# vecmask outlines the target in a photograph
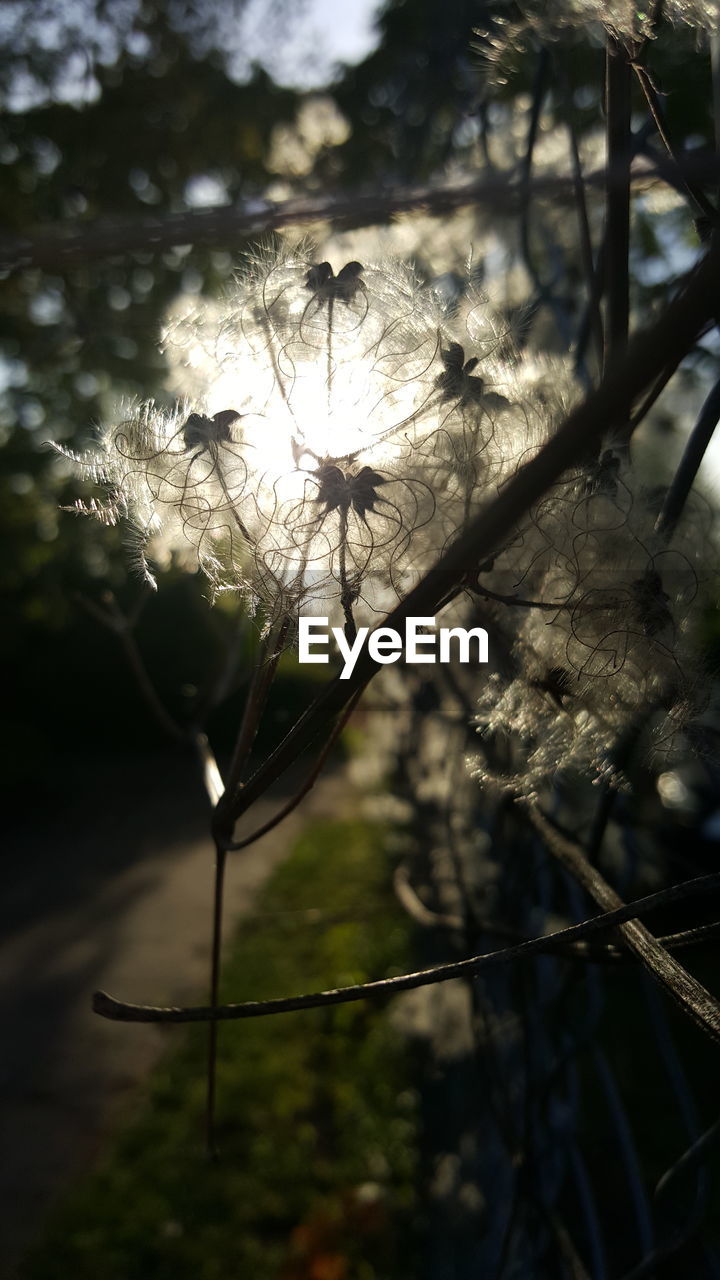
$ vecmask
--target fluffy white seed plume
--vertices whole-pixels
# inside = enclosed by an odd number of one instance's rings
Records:
[[[495,674],[482,691],[476,723],[490,750],[469,763],[476,776],[516,793],[533,794],[560,771],[623,782],[622,742],[643,737],[650,752],[671,752],[689,717],[702,708],[703,693],[699,678],[697,639],[691,621],[717,586],[708,529],[698,538],[697,510],[669,542],[656,530],[657,494],[641,486],[624,456],[608,447],[597,460],[558,482],[535,506],[513,541],[494,558],[491,571],[478,579],[493,600],[503,599],[518,619],[510,640],[511,661],[504,675]],[[504,745],[501,768],[491,744],[498,738]]]
[[[503,85],[516,73],[519,59],[528,52],[536,50],[539,44],[581,38],[587,42],[589,34],[600,41],[607,33],[632,51],[641,41],[656,37],[660,14],[658,7],[653,5],[639,5],[630,0],[558,0],[551,7],[537,0],[524,0],[514,17],[495,16],[488,26],[475,32],[480,38],[477,48],[496,83]],[[695,30],[700,39],[720,29],[720,6],[705,0],[666,0],[661,9],[661,17],[675,26]]]
[[[108,491],[104,518],[128,517],[151,558],[161,544],[201,566],[216,590],[233,589],[262,604],[266,616],[295,615],[302,607],[374,614],[388,608],[429,565],[478,504],[488,499],[520,452],[511,425],[517,379],[508,362],[498,359],[499,328],[486,304],[474,301],[470,323],[453,332],[437,297],[401,264],[315,263],[304,250],[285,255],[270,250],[258,253],[221,302],[209,302],[169,324],[164,339],[173,389],[183,397],[174,414],[143,404],[120,424],[102,431],[98,452],[77,462]],[[518,407],[513,421],[527,424],[527,412]],[[100,514],[97,502],[87,512]]]
[[[402,264],[316,263],[303,249],[291,254],[260,252],[221,302],[205,304],[169,325],[164,338],[173,388],[183,397],[171,414],[145,404],[102,433],[97,451],[76,463],[106,489],[106,500],[77,508],[112,523],[127,518],[136,531],[143,570],[161,548],[204,570],[216,590],[233,589],[260,610],[266,626],[312,611],[332,615],[350,628],[375,621],[403,595],[474,515],[543,444],[578,396],[564,364],[517,357],[491,307],[473,296],[453,316]],[[670,546],[654,530],[657,502],[638,482],[623,454],[608,443],[598,457],[564,476],[530,509],[506,544],[469,571],[466,585],[489,604],[511,655],[501,675],[480,674],[478,724],[487,742],[504,738],[512,745],[503,771],[488,757],[474,764],[477,773],[516,790],[534,790],[559,768],[607,774],[614,742],[659,707],[673,729],[696,698],[687,613],[706,576],[682,527]]]
[[[133,407],[119,424],[101,429],[97,450],[84,457],[69,455],[83,474],[104,487],[105,502],[76,503],[75,511],[96,516],[111,524],[124,517],[129,524],[140,570],[153,587],[156,583],[146,555],[148,548],[161,563],[173,552],[180,555],[184,564],[201,567],[213,580],[232,564],[234,576],[241,578],[243,561],[247,558],[248,532],[241,515],[248,476],[235,426],[239,416],[235,412],[204,414],[183,403],[170,413],[151,402]]]

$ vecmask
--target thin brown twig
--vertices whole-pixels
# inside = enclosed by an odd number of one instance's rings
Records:
[[[627,344],[629,325],[629,245],[631,166],[631,73],[624,44],[608,33],[606,48],[606,129],[609,170],[613,177],[606,190],[605,285],[607,308],[605,331],[605,366],[624,352]],[[629,414],[627,405],[616,425],[625,427]]]
[[[134,635],[130,628],[126,627],[117,632],[121,644],[128,664],[132,671],[138,686],[148,706],[163,729],[178,741],[189,742],[193,737],[190,731],[183,728],[166,709],[160,699],[145,666]]]
[[[659,377],[654,385],[631,416],[630,424],[632,431],[642,422],[658,399],[672,377],[675,371],[674,369],[668,369]]]
[[[210,747],[207,737],[204,732],[199,731],[194,734],[194,741],[200,763],[205,789],[213,810],[219,801],[224,791],[224,784],[214,755]]]
[[[212,926],[211,969],[210,980],[210,1002],[213,1009],[218,1006],[222,951],[222,919],[224,900],[224,884],[226,864],[226,851],[216,844]],[[216,1103],[218,1024],[217,1019],[211,1019],[208,1030],[206,1088],[206,1115],[205,1119],[206,1149],[209,1156],[213,1159],[217,1158],[216,1123]]]
[[[247,848],[276,827],[294,811],[314,786],[325,764],[329,754],[347,723],[359,700],[363,690],[359,690],[347,706],[330,733],[310,773],[300,788],[273,817],[248,836],[233,842],[228,847],[228,851],[237,851]]]
[[[548,953],[559,957],[596,963],[626,964],[635,961],[635,957],[624,947],[612,944],[605,944],[582,940],[573,942],[560,942],[548,949]],[[720,933],[720,921],[670,934],[657,935],[657,941],[669,950],[689,949],[717,938]],[[482,917],[475,917],[474,924],[478,930],[491,936],[519,942],[529,940],[527,935],[520,929]]]
[[[249,757],[276,670],[288,622],[283,622],[260,649],[245,703],[243,715],[226,783],[226,790],[218,795],[214,811],[213,826],[226,798],[239,784],[241,774]],[[210,992],[211,1008],[218,1004],[222,954],[222,934],[227,850],[223,842],[215,835],[215,865],[213,893]],[[216,1159],[216,1093],[218,1030],[217,1020],[211,1020],[208,1032],[208,1045],[206,1091],[206,1145],[209,1156]]]
[[[260,648],[246,699],[242,718],[227,777],[227,793],[230,797],[240,783],[240,778],[249,758],[267,699],[279,662],[288,628],[288,621],[284,619]]]
[[[462,917],[449,913],[444,913],[431,909],[425,904],[411,881],[407,865],[399,864],[393,875],[393,887],[399,903],[415,922],[425,928],[443,928],[462,932],[466,923]]]
[[[669,540],[677,527],[700,466],[720,420],[720,379],[715,384],[707,396],[696,423],[692,429],[686,443],[681,460],[666,494],[661,511],[656,522],[655,529],[658,534]]]
[[[229,694],[237,677],[240,660],[243,650],[242,639],[250,624],[250,620],[244,608],[240,607],[235,621],[233,630],[228,639],[216,669],[207,681],[204,688],[199,691],[193,708],[193,722],[199,726],[204,725],[208,716]]]
[[[486,587],[479,580],[468,589],[485,599],[495,601],[504,605],[535,609],[558,613],[564,610],[572,610],[574,606],[570,605],[566,602],[552,602],[537,600],[531,600],[520,597],[507,595],[496,592]]]
[[[718,212],[700,187],[689,177],[683,175],[681,161],[682,157],[677,154],[666,127],[657,91],[646,68],[634,60],[630,62],[641,88],[659,136],[670,158],[674,163],[680,176],[688,196],[695,206],[698,212],[715,223],[718,218]]]
[[[102,606],[80,594],[75,597],[82,608],[117,637],[142,697],[157,722],[166,733],[177,741],[188,743],[192,741],[192,734],[175,720],[161,701],[146,668],[132,630],[140,610],[135,610],[132,622],[123,612],[113,593],[109,592],[104,593]]]
[[[204,787],[210,803],[214,810],[223,792],[223,783],[220,771],[206,735],[198,725],[183,726],[169,713],[161,700],[146,668],[134,634],[134,628],[145,600],[142,595],[129,614],[125,615],[112,592],[106,592],[104,598],[105,604],[101,605],[78,594],[77,600],[88,613],[117,636],[129,667],[145,702],[160,727],[175,741],[194,748],[199,759]]]
[[[473,182],[442,187],[422,186],[399,192],[355,193],[337,198],[299,196],[278,204],[267,201],[174,213],[162,213],[41,227],[31,235],[7,235],[0,237],[0,271],[26,270],[36,267],[57,270],[80,262],[141,251],[161,253],[175,245],[188,244],[227,247],[281,227],[328,221],[350,227],[385,224],[395,215],[424,210],[437,217],[461,208],[481,204],[489,205],[499,214],[512,215],[518,213],[525,189],[514,169]],[[555,200],[576,198],[574,176],[549,174],[534,177],[529,185],[534,195],[552,195]],[[679,171],[708,180],[716,179],[720,168],[716,158],[688,157],[683,160]],[[656,165],[647,165],[632,172],[632,181],[641,183],[664,180]],[[594,171],[584,177],[585,185],[606,187],[616,180],[611,169]]]
[[[121,1002],[102,990],[93,996],[93,1008],[96,1013],[115,1021],[176,1023],[230,1020],[269,1016],[291,1011],[359,1001],[370,998],[390,996],[399,991],[413,989],[481,972],[485,969],[545,953],[559,943],[574,942],[614,928],[647,913],[696,896],[705,895],[720,891],[720,873],[713,873],[657,892],[567,928],[505,948],[415,972],[355,985],[303,995],[216,1006],[160,1007]]]
[[[635,919],[619,925],[619,930],[628,946],[663,989],[696,1024],[715,1039],[720,1041],[720,1002],[667,951],[642,923]],[[588,859],[584,849],[569,838],[553,824],[537,805],[527,802],[526,810],[531,821],[542,836],[548,849],[553,855],[602,910],[613,910],[625,905],[620,897]]]
[[[578,220],[581,256],[588,295],[587,304],[589,308],[591,329],[596,346],[598,362],[602,363],[604,344],[602,313],[599,303],[599,276],[594,257],[584,180],[576,130],[572,117],[570,103],[570,92],[566,74],[562,68],[561,72],[566,108],[566,123],[572,166],[573,181]]]

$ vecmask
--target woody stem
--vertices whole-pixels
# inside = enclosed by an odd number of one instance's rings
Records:
[[[348,512],[346,507],[342,507],[340,513],[340,531],[339,568],[341,592],[341,603],[345,619],[345,634],[349,643],[354,643],[357,631],[352,609],[353,593],[348,580],[347,571],[347,550]]]

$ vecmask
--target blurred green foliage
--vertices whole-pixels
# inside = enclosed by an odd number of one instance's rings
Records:
[[[228,279],[236,256],[187,246],[163,253],[141,252],[64,267],[8,273],[4,279],[0,343],[0,532],[3,545],[0,581],[5,610],[0,659],[10,678],[4,703],[5,781],[13,786],[35,749],[72,746],[74,739],[132,744],[140,728],[146,741],[157,736],[127,674],[115,639],[79,607],[78,596],[96,600],[109,587],[129,605],[141,588],[127,576],[122,530],[94,527],[57,510],[78,497],[79,485],[45,444],[50,439],[83,446],[115,401],[164,396],[164,368],[158,344],[163,313],[180,291],[215,293]],[[236,84],[227,74],[217,41],[239,7],[231,0],[210,5],[139,4],[130,22],[127,7],[79,3],[41,14],[41,5],[21,4],[18,23],[0,61],[6,108],[0,122],[0,161],[4,167],[0,213],[4,232],[20,234],[40,226],[145,214],[159,207],[165,215],[192,207],[192,182],[211,178],[228,201],[263,190],[271,175],[265,163],[273,125],[293,117],[297,94],[278,89],[259,68],[246,83]],[[234,624],[226,611],[210,611],[201,577],[171,574],[160,599],[144,611],[140,643],[149,642],[148,666],[177,713],[189,704],[184,689],[209,677]],[[19,92],[29,81],[38,104],[22,112],[12,109]],[[54,48],[42,39],[43,24],[56,35]],[[85,54],[80,71],[75,64],[79,47]],[[88,81],[96,94],[84,101]]]

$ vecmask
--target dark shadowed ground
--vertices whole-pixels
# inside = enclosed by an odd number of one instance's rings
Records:
[[[97,987],[132,1001],[166,1004],[207,997],[213,854],[207,835],[208,808],[191,760],[168,756],[129,759],[67,758],[44,793],[44,800],[15,822],[4,858],[4,887],[0,909],[0,1004],[3,1032],[0,1071],[0,1276],[12,1277],[23,1250],[35,1240],[47,1210],[59,1192],[92,1161],[107,1135],[131,1112],[137,1087],[175,1033],[173,1028],[111,1023],[91,1013],[91,995]],[[251,908],[254,893],[288,850],[306,817],[336,810],[342,781],[332,778],[320,784],[295,815],[251,849],[233,857],[227,876],[227,924]],[[275,806],[268,801],[253,809],[252,828],[270,816]]]

